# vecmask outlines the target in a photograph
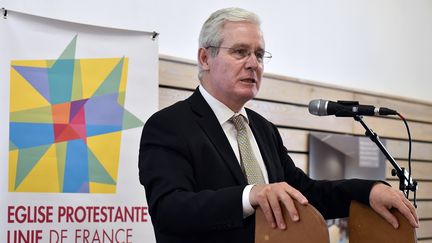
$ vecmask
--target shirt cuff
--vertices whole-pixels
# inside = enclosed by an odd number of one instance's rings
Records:
[[[250,193],[251,190],[254,185],[248,185],[244,188],[242,196],[243,214],[243,218],[245,218],[251,215],[255,212],[255,210],[250,203],[249,197]]]

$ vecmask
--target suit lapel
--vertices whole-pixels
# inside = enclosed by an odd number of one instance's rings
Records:
[[[212,143],[223,159],[224,162],[231,172],[236,179],[239,184],[247,184],[246,180],[227,138],[214,113],[200,93],[198,89],[196,89],[192,96],[187,100],[190,104],[192,109],[196,115],[196,120],[199,125],[208,138]]]

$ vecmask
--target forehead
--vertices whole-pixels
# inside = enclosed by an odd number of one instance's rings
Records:
[[[229,22],[225,23],[221,30],[221,35],[222,41],[221,45],[229,46],[238,45],[243,45],[250,46],[256,48],[264,48],[264,40],[262,32],[260,28],[257,24],[249,22],[245,22],[241,21],[242,22]]]

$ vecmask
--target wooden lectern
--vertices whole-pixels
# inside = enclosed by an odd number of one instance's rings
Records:
[[[302,205],[296,201],[294,202],[299,214],[300,220],[299,222],[293,222],[289,219],[287,210],[284,207],[283,213],[286,224],[286,230],[275,229],[271,228],[267,222],[263,212],[259,207],[256,211],[255,243],[286,243],[290,242],[297,243],[329,243],[329,234],[327,226],[321,214],[311,205],[306,206]]]
[[[304,206],[295,201],[295,204],[300,216],[300,222],[293,222],[287,217],[288,213],[285,209],[283,213],[287,226],[286,230],[273,229],[269,226],[261,209],[256,209],[255,243],[286,243],[290,242],[299,243],[329,243],[329,234],[327,226],[322,216],[312,205]],[[399,228],[395,229],[383,218],[369,207],[360,203],[353,201],[350,206],[349,229],[349,242],[352,243],[373,243],[377,242],[382,243],[409,243],[416,242],[415,230],[403,216],[395,210],[391,212],[397,217],[399,224]]]

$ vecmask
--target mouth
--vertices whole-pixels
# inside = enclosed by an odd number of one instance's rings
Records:
[[[252,78],[244,78],[246,79],[241,79],[242,82],[251,83],[256,83],[256,80]]]

